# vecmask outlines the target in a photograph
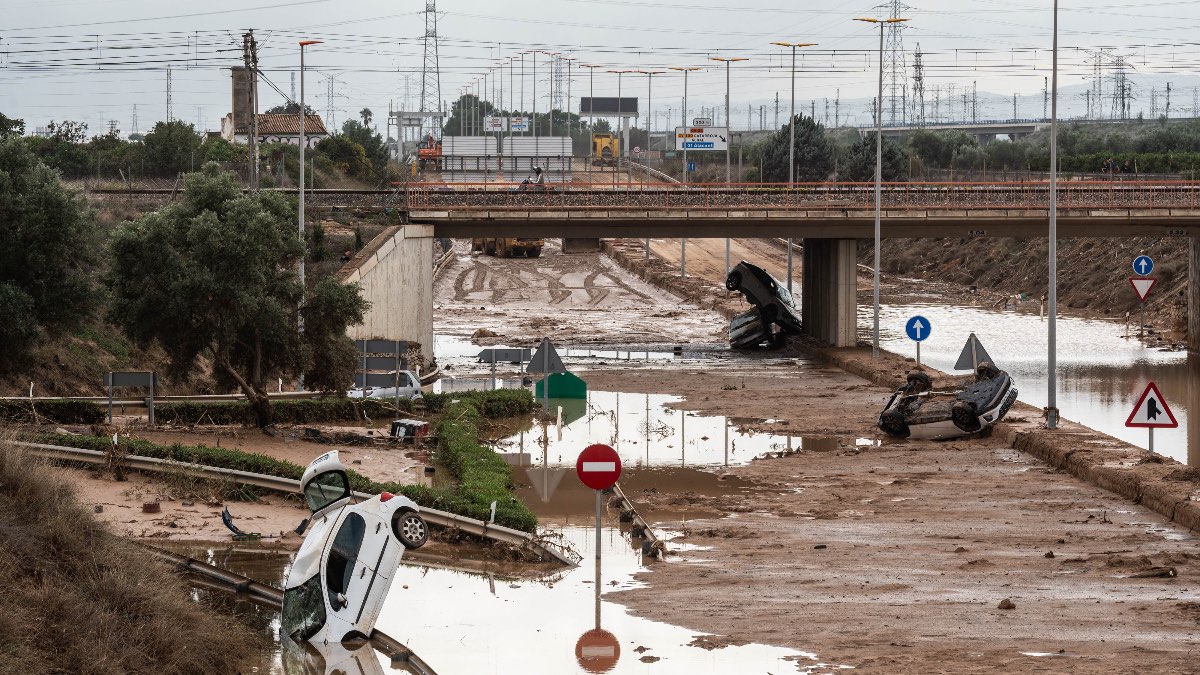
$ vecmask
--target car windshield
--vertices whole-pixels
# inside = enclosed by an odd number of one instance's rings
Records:
[[[320,584],[320,575],[317,574],[300,586],[286,590],[284,596],[281,621],[281,632],[296,639],[307,640],[324,626],[326,619],[325,605]]]
[[[776,284],[776,294],[778,298],[787,304],[794,307],[793,296],[784,286]]]
[[[351,496],[347,475],[341,471],[330,471],[317,476],[306,485],[304,491],[305,498],[311,511],[316,512],[343,498]]]

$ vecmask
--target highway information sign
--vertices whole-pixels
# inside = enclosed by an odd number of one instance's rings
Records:
[[[676,150],[705,151],[728,151],[728,129],[724,127],[676,127]]]

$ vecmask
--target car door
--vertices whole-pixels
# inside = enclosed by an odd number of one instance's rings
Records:
[[[389,528],[370,514],[362,514],[350,506],[331,542],[326,556],[324,569],[326,590],[334,618],[355,629],[366,615],[373,622],[375,617],[364,611],[375,601],[382,580],[377,579],[376,567],[388,548],[400,545],[393,541]]]

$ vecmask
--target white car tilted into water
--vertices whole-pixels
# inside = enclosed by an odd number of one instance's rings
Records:
[[[312,513],[306,536],[287,577],[282,612],[281,633],[297,641],[304,640],[320,643],[333,643],[356,637],[369,637],[397,572],[404,550],[419,548],[428,539],[428,528],[416,504],[406,497],[385,493],[351,505],[351,490],[346,470],[335,451],[317,457],[304,472],[301,483],[304,497]]]

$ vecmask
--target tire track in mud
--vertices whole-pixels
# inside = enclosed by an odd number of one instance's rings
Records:
[[[602,272],[597,270],[592,272],[584,279],[583,284],[584,289],[589,297],[589,305],[594,306],[599,304],[605,300],[611,292],[610,289],[595,286],[595,280]]]

